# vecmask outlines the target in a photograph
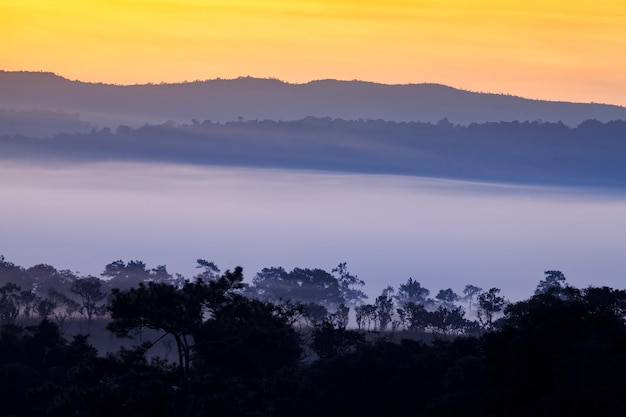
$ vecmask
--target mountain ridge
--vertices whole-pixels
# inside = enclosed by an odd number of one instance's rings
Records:
[[[0,71],[0,108],[27,111],[35,109],[80,113],[81,119],[100,127],[115,127],[119,125],[140,126],[146,123],[161,123],[168,120],[183,123],[196,119],[223,122],[237,120],[298,120],[308,116],[341,118],[349,120],[378,119],[401,122],[436,122],[445,118],[460,125],[497,121],[561,121],[570,126],[575,126],[588,119],[606,122],[613,120],[626,120],[626,107],[608,104],[537,100],[505,94],[474,92],[435,83],[405,84],[384,84],[367,81],[315,80],[300,84],[288,83],[277,79],[245,77],[172,83],[122,85],[73,81],[50,72]]]

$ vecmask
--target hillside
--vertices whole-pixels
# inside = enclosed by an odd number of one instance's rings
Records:
[[[470,92],[436,84],[389,85],[358,81],[319,80],[303,84],[290,84],[272,79],[241,78],[230,80],[221,79],[173,84],[122,86],[71,81],[51,73],[38,72],[14,72],[0,71],[0,109],[30,111],[34,109],[66,112],[70,114],[80,113],[81,120],[103,127],[116,127],[121,124],[137,127],[147,123],[160,123],[170,120],[180,123],[189,123],[192,119],[219,122],[239,120],[298,120],[308,116],[340,118],[348,120],[369,119],[381,119],[389,121],[410,121],[433,122],[446,118],[453,123],[464,125],[494,121],[534,121],[561,122],[573,127],[588,119],[595,119],[602,122],[621,119],[626,121],[626,108],[612,105],[540,101],[505,95]]]
[[[376,121],[348,121],[337,119],[309,117],[298,121],[280,122],[239,122],[147,125],[140,128],[119,127],[113,131],[108,128],[86,134],[62,134],[49,139],[29,138],[18,135],[0,137],[0,160],[12,161],[73,162],[136,161],[201,165],[291,169],[305,169],[362,173],[393,174],[491,182],[621,188],[626,187],[626,121],[602,123],[590,120],[573,129],[561,123],[511,122],[472,124],[466,127],[444,122],[436,123],[407,123]]]

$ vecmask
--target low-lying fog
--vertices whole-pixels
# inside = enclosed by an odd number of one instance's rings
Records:
[[[193,277],[197,257],[214,261],[224,270],[242,265],[248,281],[264,266],[317,267],[329,270],[345,260],[350,271],[366,281],[366,293],[376,295],[387,285],[397,286],[412,276],[436,294],[439,289],[451,287],[460,293],[466,284],[501,288],[505,296],[513,300],[529,297],[546,269],[561,269],[573,285],[602,284],[624,289],[626,270],[626,195],[605,194],[594,191],[481,184],[409,177],[227,168],[208,168],[177,165],[111,163],[49,167],[4,164],[0,169],[0,252],[10,261],[26,268],[40,262],[86,274],[100,275],[106,264],[115,260],[143,260],[150,268],[165,263],[170,271]]]

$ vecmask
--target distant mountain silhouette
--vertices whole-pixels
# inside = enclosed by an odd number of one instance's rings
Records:
[[[308,116],[340,118],[348,120],[377,119],[392,121],[411,121],[434,122],[447,118],[450,122],[463,125],[495,121],[560,121],[574,127],[588,118],[604,122],[615,120],[626,120],[626,108],[612,105],[540,101],[505,95],[478,93],[460,90],[437,84],[388,85],[357,81],[320,80],[302,84],[291,84],[272,79],[241,78],[230,80],[213,80],[171,84],[122,86],[71,81],[51,73],[39,72],[14,72],[0,71],[0,109],[29,111],[35,109],[53,111],[61,110],[70,114],[79,113],[82,121],[93,123],[100,127],[124,125],[135,127],[148,123],[160,123],[170,120],[185,124],[194,119],[201,121],[208,120],[220,122],[238,120],[298,120]]]

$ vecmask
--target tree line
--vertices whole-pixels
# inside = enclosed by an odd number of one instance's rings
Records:
[[[198,260],[199,273],[191,280],[162,273],[166,267],[149,270],[138,261],[110,263],[105,269],[109,282],[93,277],[75,277],[65,284],[88,321],[87,306],[105,307],[107,328],[116,337],[131,338],[132,346],[107,355],[99,355],[85,334],[66,339],[58,322],[46,315],[35,325],[19,324],[26,307],[20,300],[17,320],[3,321],[0,331],[0,375],[3,415],[36,416],[145,416],[294,416],[399,415],[436,416],[620,415],[626,405],[626,291],[603,287],[573,288],[559,270],[546,271],[532,298],[508,304],[496,288],[485,291],[471,284],[464,288],[463,297],[446,288],[430,298],[430,291],[411,278],[397,289],[387,288],[371,303],[367,304],[362,281],[349,272],[344,262],[329,273],[322,270],[265,268],[248,285],[240,267],[223,272],[212,262]],[[0,267],[3,289],[27,283],[36,275],[1,258]],[[476,315],[472,329],[444,326],[434,318],[436,314],[462,315],[461,301]],[[147,354],[168,337],[174,341],[177,357],[173,362]],[[77,281],[99,282],[102,298],[78,295]],[[43,278],[32,281],[31,293],[36,295],[45,288]],[[351,310],[360,322],[355,329],[348,325],[347,315]],[[14,290],[2,292],[2,306],[10,302]],[[140,280],[127,271],[128,265],[146,275]],[[150,339],[137,337],[146,328],[154,332]],[[369,308],[376,312],[366,319]],[[115,278],[120,286],[109,286]],[[436,335],[426,341],[424,334]]]
[[[411,277],[396,290],[389,285],[369,304],[363,289],[365,282],[349,272],[345,261],[329,272],[318,268],[298,268],[288,271],[281,267],[264,268],[254,276],[251,283],[241,283],[241,294],[251,298],[287,306],[297,311],[299,324],[311,327],[330,320],[346,328],[350,323],[358,329],[375,332],[396,331],[414,331],[447,334],[470,334],[491,327],[495,316],[504,308],[506,302],[496,287],[486,291],[474,285],[467,284],[460,295],[450,288],[440,290],[434,297],[430,297],[430,291]],[[165,284],[177,289],[184,288],[189,281],[182,275],[169,273],[165,264],[149,269],[143,261],[133,260],[128,262],[117,260],[106,265],[100,276],[80,276],[68,270],[58,270],[51,265],[41,264],[26,268],[13,264],[0,255],[0,324],[13,323],[20,317],[50,318],[63,328],[67,320],[83,318],[89,326],[94,319],[108,316],[107,307],[113,294],[152,283]],[[192,280],[212,281],[219,277],[221,271],[214,262],[198,259],[196,264],[199,271]],[[547,271],[547,278],[553,285],[562,284],[552,277],[560,271]],[[467,311],[473,316],[473,320],[466,319]]]
[[[547,185],[625,187],[626,121],[619,120],[603,123],[596,120],[586,120],[574,128],[558,122],[494,122],[457,125],[443,119],[437,123],[407,122],[393,122],[381,120],[351,120],[308,117],[301,120],[289,121],[256,120],[221,123],[194,120],[189,124],[166,123],[135,128],[120,126],[115,129],[105,128],[88,133],[60,134],[48,139],[30,138],[20,135],[0,136],[0,158],[7,160],[41,160],[62,162],[139,161],[179,163],[201,165],[293,169],[308,169],[343,172],[408,175],[443,178]]]

